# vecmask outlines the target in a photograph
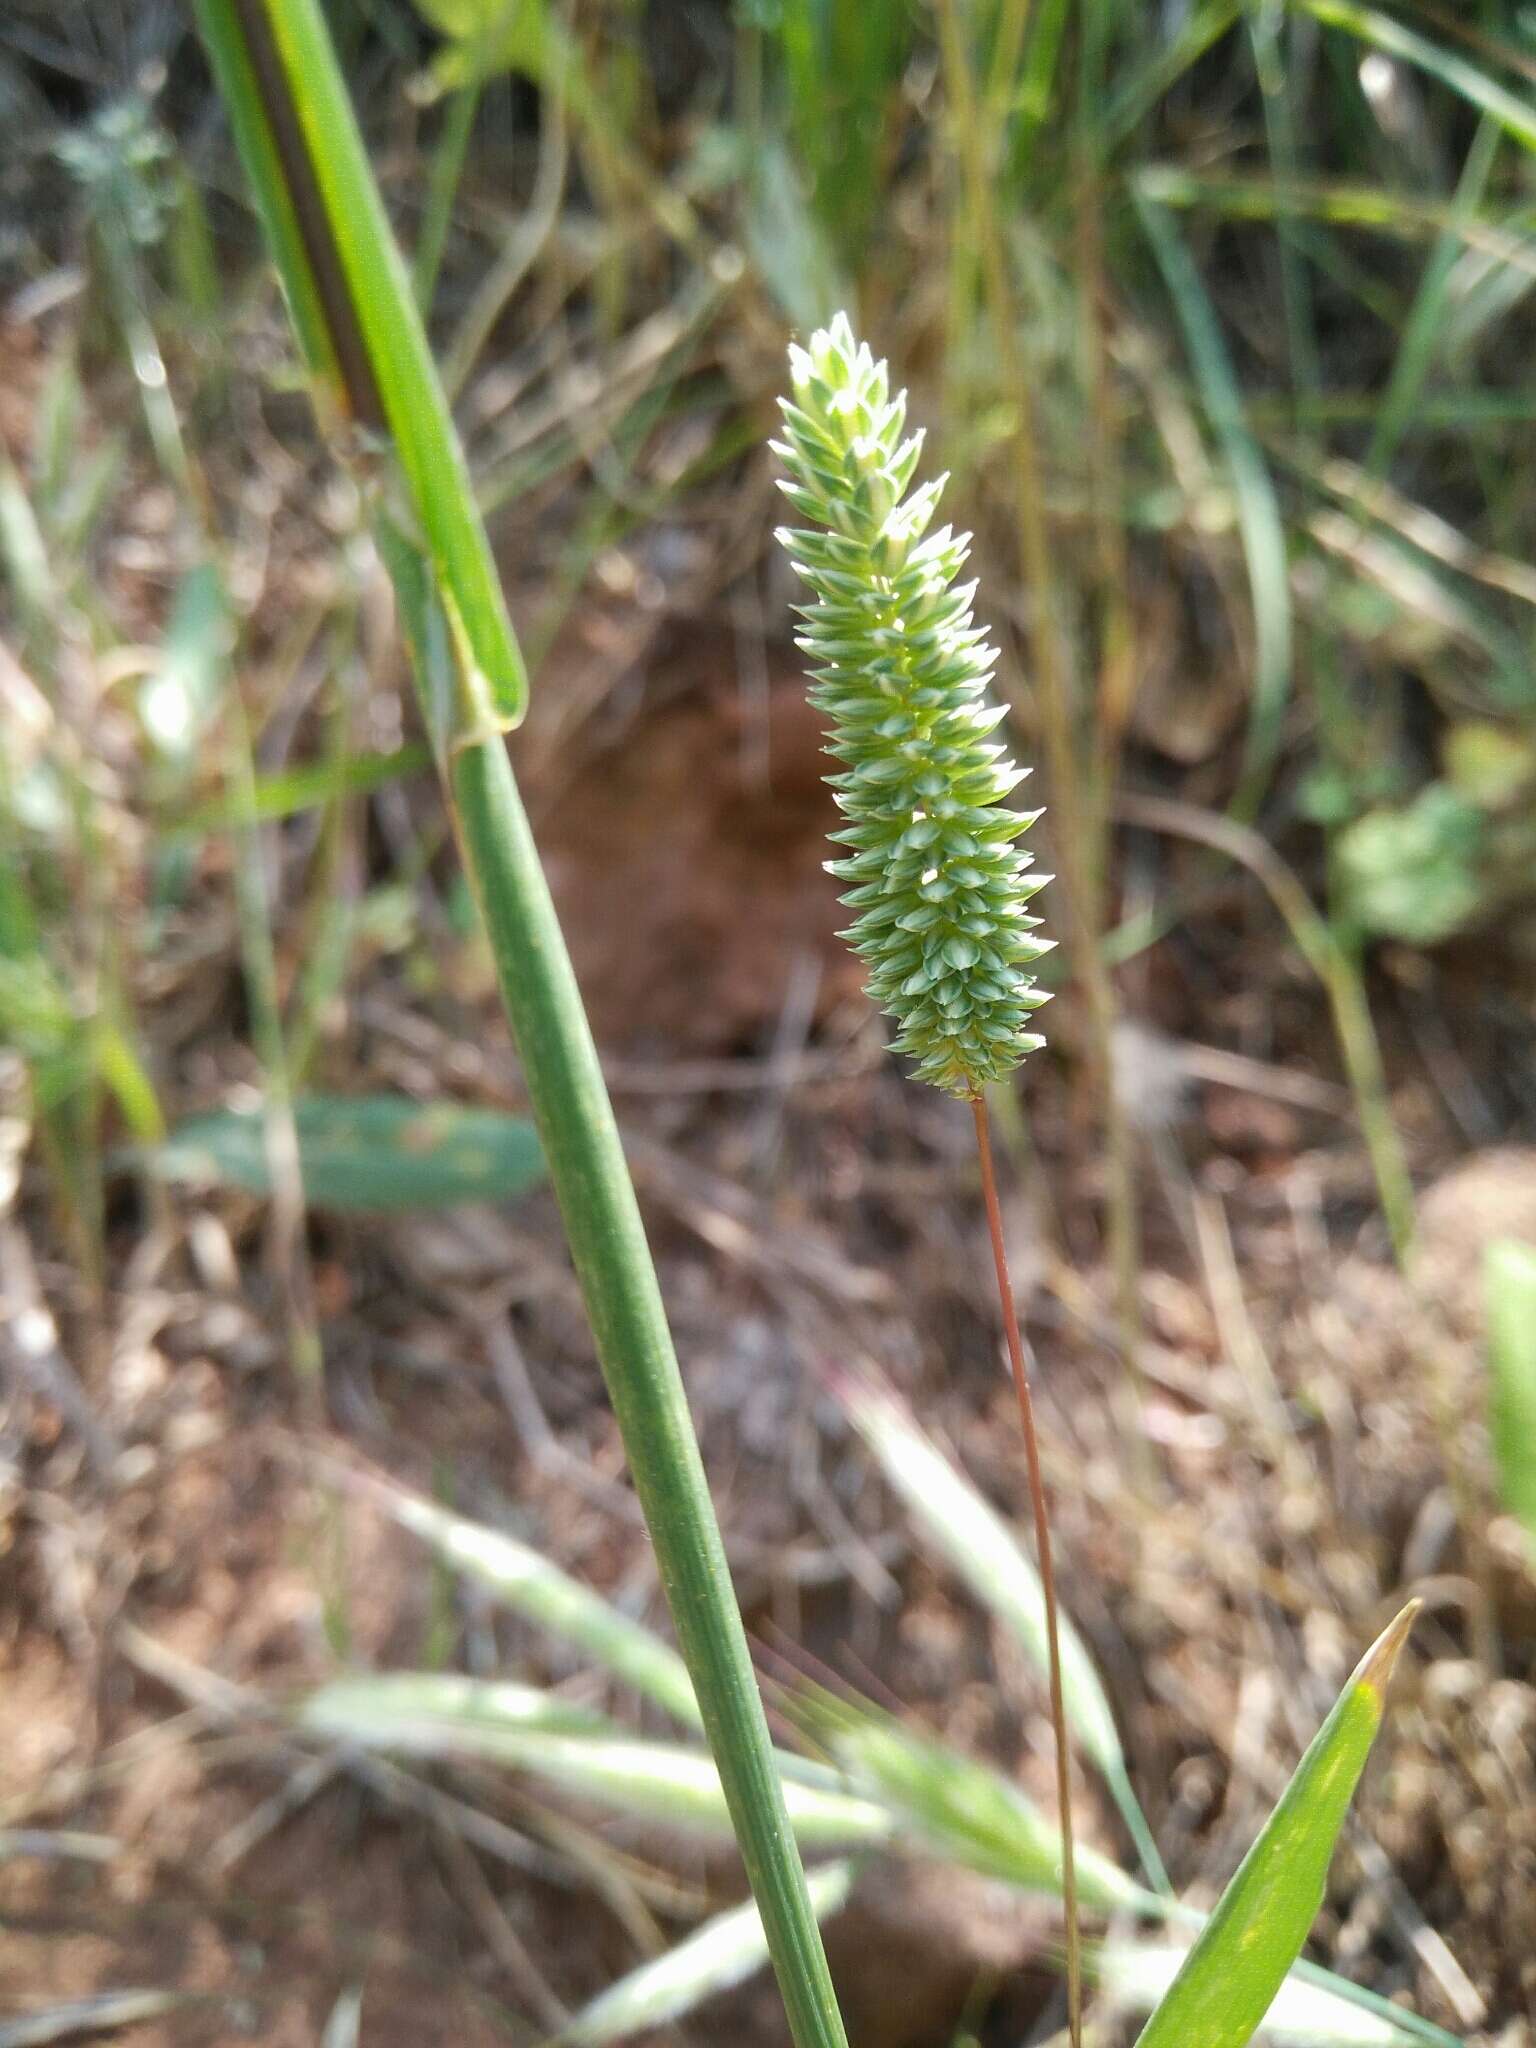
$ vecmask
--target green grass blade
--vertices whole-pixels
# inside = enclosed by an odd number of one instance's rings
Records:
[[[1412,418],[1421,393],[1439,353],[1453,303],[1451,287],[1466,222],[1475,218],[1497,156],[1501,130],[1486,115],[1471,144],[1453,202],[1453,219],[1442,228],[1423,273],[1404,328],[1365,458],[1365,470],[1373,479],[1385,477]]]
[[[1490,1424],[1500,1500],[1505,1510],[1516,1517],[1536,1543],[1536,1248],[1513,1239],[1501,1239],[1488,1246],[1485,1259],[1488,1353],[1490,1374]]]
[[[1526,148],[1536,151],[1536,103],[1509,91],[1475,66],[1379,10],[1344,0],[1300,0],[1300,4],[1320,22],[1340,29],[1379,50],[1414,66],[1488,115]]]
[[[587,1710],[576,1709],[533,1687],[440,1673],[407,1672],[338,1680],[307,1697],[297,1709],[299,1725],[319,1735],[387,1753],[433,1758],[468,1757],[514,1767],[622,1812],[671,1825],[728,1835],[733,1824],[716,1766],[704,1749],[632,1738]],[[893,1832],[892,1816],[869,1798],[789,1780],[782,1785],[786,1812],[795,1836],[806,1846],[840,1846],[884,1840]]]
[[[307,326],[321,306],[330,362],[340,364],[352,411],[363,423],[387,429],[431,558],[435,586],[450,623],[458,685],[450,743],[460,747],[517,723],[526,707],[526,673],[404,261],[389,225],[317,0],[198,0],[198,14],[278,259],[301,280],[296,319],[312,362],[317,351]]]
[[[1244,2048],[1259,2026],[1303,1946],[1323,1901],[1326,1877],[1338,1835],[1382,1718],[1386,1687],[1418,1608],[1414,1601],[1398,1615],[1361,1662],[1302,1759],[1287,1788],[1137,2041],[1139,2048]]]
[[[583,2007],[554,2038],[569,2048],[600,2048],[639,2032],[671,2025],[708,1999],[745,1981],[768,1961],[767,1941],[757,1909],[751,1902],[713,1917],[664,1954],[629,1973]],[[808,1873],[808,1888],[818,1920],[832,1916],[845,1905],[856,1874],[856,1865],[844,1859]]]
[[[383,1486],[378,1495],[393,1519],[423,1540],[443,1563],[471,1578],[498,1600],[588,1653],[598,1663],[690,1728],[702,1725],[696,1698],[682,1658],[647,1628],[629,1618],[532,1547],[510,1535],[452,1513],[423,1498]]]
[[[1284,530],[1272,477],[1247,421],[1240,392],[1214,310],[1198,272],[1167,211],[1140,185],[1133,187],[1137,209],[1179,319],[1206,411],[1223,450],[1236,498],[1238,520],[1254,610],[1255,672],[1242,779],[1232,809],[1239,818],[1254,814],[1280,750],[1292,669],[1292,615]]]
[[[844,1408],[931,1547],[951,1563],[975,1593],[1014,1634],[1039,1672],[1047,1672],[1048,1656],[1044,1597],[1036,1569],[1000,1516],[925,1435],[900,1403],[872,1382],[849,1377],[838,1382],[837,1391]],[[1064,1704],[1069,1722],[1081,1745],[1103,1773],[1152,1881],[1163,1889],[1168,1881],[1133,1789],[1110,1705],[1085,1645],[1066,1616],[1061,1616],[1059,1630]]]
[[[789,1709],[812,1739],[821,1743],[854,1789],[897,1814],[912,1837],[940,1856],[1020,1889],[1061,1897],[1061,1836],[1020,1790],[995,1771],[865,1705],[806,1687],[789,1702]],[[1080,1842],[1075,1848],[1078,1885],[1082,1904],[1100,1912],[1142,1911],[1162,1915],[1170,1902],[1147,1892],[1110,1860]]]
[[[249,802],[238,803],[227,796],[193,807],[172,821],[168,834],[176,839],[232,830],[244,824],[276,822],[343,797],[365,794],[419,774],[433,766],[430,751],[422,745],[410,745],[383,754],[348,754],[338,760],[308,762],[256,779]]]

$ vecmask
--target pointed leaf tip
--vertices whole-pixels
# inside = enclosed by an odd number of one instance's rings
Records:
[[[1422,1599],[1415,1597],[1404,1606],[1363,1657],[1355,1673],[1354,1683],[1369,1690],[1379,1703],[1383,1701],[1399,1657],[1423,1605]]]

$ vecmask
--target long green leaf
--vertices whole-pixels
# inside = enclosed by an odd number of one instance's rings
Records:
[[[402,1525],[426,1542],[444,1563],[472,1578],[499,1600],[591,1655],[595,1660],[689,1727],[702,1726],[696,1698],[682,1658],[648,1629],[629,1618],[532,1547],[509,1535],[452,1513],[418,1496],[387,1487],[379,1489],[384,1507]]]
[[[445,1103],[422,1104],[402,1096],[340,1097],[314,1095],[298,1098],[293,1107],[305,1197],[312,1206],[344,1212],[400,1212],[513,1198],[544,1180],[546,1169],[537,1137],[530,1123],[503,1113]],[[222,1109],[182,1123],[165,1142],[137,1156],[158,1179],[207,1185],[233,1185],[264,1196],[272,1191],[262,1113]]]
[[[1536,107],[1530,98],[1511,93],[1474,65],[1378,9],[1355,4],[1355,0],[1300,0],[1300,4],[1319,21],[1340,29],[1375,48],[1416,67],[1487,114],[1529,150],[1536,150]]]
[[[1061,1837],[1019,1789],[995,1771],[869,1707],[806,1687],[787,1703],[788,1711],[826,1748],[853,1788],[899,1815],[908,1833],[937,1855],[1021,1889],[1062,1896]],[[1109,1859],[1079,1842],[1074,1858],[1082,1903],[1096,1910],[1166,1912],[1169,1903],[1142,1889]]]
[[[1323,1901],[1326,1878],[1339,1831],[1381,1721],[1387,1684],[1419,1606],[1414,1601],[1397,1616],[1360,1663],[1298,1766],[1288,1786],[1139,2038],[1136,2048],[1243,2048],[1258,2028],[1304,1944]]]
[[[1485,1256],[1491,1430],[1500,1499],[1504,1508],[1518,1519],[1536,1543],[1536,1248],[1510,1238],[1491,1243]]]
[[[1240,817],[1252,816],[1263,794],[1280,747],[1292,668],[1292,615],[1284,530],[1273,481],[1251,429],[1216,315],[1197,270],[1167,211],[1139,184],[1133,188],[1139,214],[1175,308],[1204,403],[1231,476],[1254,611],[1255,669],[1242,782],[1232,809]]]
[[[841,1403],[931,1546],[953,1564],[973,1590],[1013,1632],[1040,1673],[1048,1670],[1048,1653],[1044,1597],[1036,1569],[1000,1516],[925,1435],[901,1403],[868,1380],[847,1377],[836,1384]],[[1162,1887],[1167,1881],[1148,1826],[1132,1788],[1112,1711],[1086,1647],[1067,1616],[1058,1617],[1063,1695],[1068,1720],[1085,1750],[1102,1771],[1151,1878]]]
[[[450,747],[464,746],[517,723],[526,708],[526,672],[404,262],[389,225],[317,0],[197,0],[198,16],[307,352],[337,380],[356,419],[388,433],[431,559],[434,581],[451,626],[457,687]]]

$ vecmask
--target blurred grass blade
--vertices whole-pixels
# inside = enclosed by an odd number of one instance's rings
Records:
[[[1302,1760],[1261,1833],[1238,1870],[1138,2040],[1137,2048],[1242,2048],[1252,2038],[1302,1948],[1321,1907],[1336,1840],[1382,1718],[1386,1686],[1419,1607],[1415,1601],[1402,1610],[1362,1660]]]
[[[1536,1543],[1536,1248],[1513,1239],[1501,1239],[1488,1246],[1485,1258],[1488,1352],[1490,1375],[1490,1423],[1500,1502],[1506,1511],[1519,1519],[1532,1541]]]
[[[1048,1658],[1044,1598],[1036,1569],[1000,1516],[925,1435],[902,1403],[871,1381],[850,1376],[838,1379],[836,1390],[844,1408],[931,1546],[952,1563],[976,1595],[1012,1630],[1038,1671],[1046,1673]],[[1168,1881],[1131,1783],[1112,1712],[1087,1649],[1064,1614],[1059,1628],[1064,1704],[1073,1732],[1105,1778],[1151,1880],[1164,1890]]]
[[[435,586],[450,623],[457,689],[447,745],[453,750],[516,724],[526,708],[526,676],[461,450],[435,368],[406,268],[389,225],[317,0],[197,0],[198,16],[307,352],[360,425],[387,431],[430,556]]]
[[[404,1096],[335,1097],[317,1094],[299,1098],[293,1106],[305,1198],[311,1206],[353,1213],[392,1213],[514,1198],[545,1178],[543,1157],[534,1128],[526,1121],[498,1112],[442,1102],[424,1105]],[[233,1185],[262,1196],[272,1193],[263,1114],[258,1110],[220,1110],[183,1122],[164,1143],[143,1155],[140,1162],[160,1180],[208,1185]]]
[[[750,1902],[710,1919],[666,1953],[632,1971],[582,2008],[554,2039],[570,2048],[599,2048],[639,2032],[673,2024],[709,1998],[737,1986],[768,1962],[767,1940],[755,1905]],[[812,1904],[818,1919],[830,1917],[845,1905],[857,1871],[850,1861],[836,1861],[806,1874]]]
[[[1205,409],[1222,448],[1231,478],[1254,611],[1255,671],[1242,778],[1231,809],[1240,819],[1253,816],[1266,788],[1280,748],[1292,669],[1292,614],[1284,530],[1273,481],[1245,415],[1241,396],[1215,312],[1198,272],[1168,212],[1139,182],[1133,188],[1137,209],[1177,313]]]
[[[650,1630],[626,1616],[529,1545],[509,1535],[450,1512],[419,1496],[384,1486],[378,1490],[384,1506],[396,1521],[426,1542],[443,1563],[471,1578],[492,1596],[587,1652],[595,1661],[690,1727],[702,1725],[696,1699],[682,1658]]]
[[[672,1825],[729,1835],[732,1823],[716,1767],[705,1750],[630,1738],[587,1710],[572,1708],[538,1689],[438,1673],[399,1673],[336,1681],[308,1697],[298,1708],[298,1722],[313,1733],[383,1752],[434,1758],[469,1757],[513,1767],[628,1814]],[[835,1846],[883,1840],[893,1832],[892,1816],[879,1805],[854,1795],[787,1780],[782,1789],[794,1836],[805,1846]]]
[[[1473,64],[1447,50],[1382,11],[1346,0],[1300,0],[1300,4],[1321,23],[1340,29],[1380,51],[1416,67],[1487,114],[1529,150],[1536,150],[1536,103],[1504,88]]]
[[[199,742],[218,709],[234,641],[233,621],[222,579],[213,563],[201,563],[187,573],[178,586],[157,664],[138,689],[138,710],[144,729],[156,751],[169,763],[184,771],[195,760]]]
[[[431,755],[423,745],[409,745],[387,753],[350,753],[338,759],[308,762],[256,779],[249,804],[226,796],[197,806],[174,818],[170,830],[177,838],[236,829],[259,823],[276,822],[344,796],[365,794],[418,774],[432,766]]]
[[[190,2002],[190,1994],[180,1991],[125,1989],[98,1992],[31,2013],[0,2021],[0,2048],[46,2048],[48,2044],[104,2034],[160,2017]]]
[[[855,1789],[891,1808],[917,1838],[951,1861],[1019,1888],[1060,1897],[1062,1888],[1060,1836],[1025,1796],[997,1772],[861,1703],[857,1704],[808,1687],[796,1693],[787,1708],[813,1740],[820,1741]],[[1147,1892],[1109,1860],[1079,1842],[1075,1853],[1081,1902],[1101,1912],[1132,1910],[1163,1914],[1168,1903]]]
[[[1500,129],[1486,116],[1473,138],[1455,194],[1451,218],[1440,231],[1417,288],[1368,445],[1364,467],[1371,479],[1384,479],[1412,419],[1418,400],[1442,347],[1453,306],[1452,289],[1466,222],[1476,216],[1498,153]]]
[[[1366,2005],[1347,1998],[1335,1990],[1293,1975],[1283,1983],[1258,2031],[1257,2038],[1278,2048],[1409,2048],[1423,2038],[1412,2019],[1383,2000]],[[1184,1946],[1108,1942],[1096,1952],[1092,1973],[1112,2004],[1131,2013],[1150,2011],[1168,1991],[1188,1956]]]

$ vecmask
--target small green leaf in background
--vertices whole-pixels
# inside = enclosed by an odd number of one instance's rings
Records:
[[[425,1105],[398,1095],[337,1097],[315,1094],[296,1100],[294,1114],[306,1200],[312,1207],[347,1212],[398,1212],[510,1199],[540,1183],[546,1171],[537,1137],[530,1123],[506,1114],[442,1102]],[[226,1109],[188,1120],[141,1162],[161,1180],[238,1187],[262,1196],[271,1192],[262,1112]]]
[[[711,1918],[666,1953],[632,1971],[582,2008],[560,2031],[556,2041],[571,2048],[593,2048],[675,2022],[705,2000],[739,1984],[768,1962],[767,1944],[757,1907],[750,1902]],[[855,1876],[855,1865],[841,1860],[806,1873],[808,1889],[818,1921],[838,1912],[846,1902]]]
[[[1500,1501],[1506,1511],[1518,1519],[1536,1543],[1536,1248],[1516,1240],[1501,1239],[1488,1246],[1485,1258],[1488,1352],[1490,1375],[1490,1423]]]
[[[1415,1600],[1402,1610],[1361,1661],[1303,1758],[1265,1826],[1239,1868],[1137,2042],[1137,2048],[1244,2048],[1260,2025],[1305,1942],[1323,1902],[1326,1878],[1338,1835],[1382,1718],[1386,1686],[1419,1607]]]
[[[1396,939],[1412,946],[1435,945],[1450,937],[1475,915],[1484,896],[1478,868],[1484,841],[1483,813],[1442,782],[1430,783],[1404,808],[1372,810],[1344,830],[1334,844],[1339,911],[1363,935]]]

